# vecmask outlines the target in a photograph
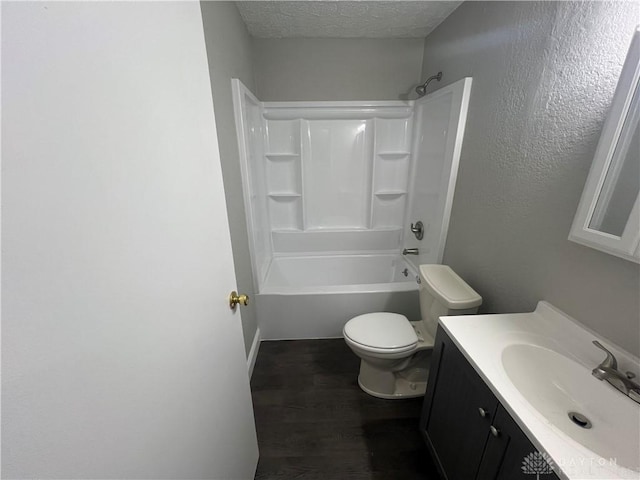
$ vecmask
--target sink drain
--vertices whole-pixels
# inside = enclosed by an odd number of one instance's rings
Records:
[[[568,412],[568,415],[572,422],[582,428],[589,429],[593,426],[592,425],[588,418],[581,414],[576,412]]]

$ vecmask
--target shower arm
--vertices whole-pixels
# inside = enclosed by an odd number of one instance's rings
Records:
[[[430,77],[421,85],[417,86],[415,90],[417,94],[421,97],[425,95],[426,95],[426,88],[429,83],[433,80],[435,80],[439,82],[442,78],[442,71],[441,71],[437,73],[437,74]]]

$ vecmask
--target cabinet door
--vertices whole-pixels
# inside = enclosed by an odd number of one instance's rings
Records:
[[[529,480],[536,478],[553,480],[558,478],[551,470],[538,451],[503,407],[500,404],[492,423],[493,428],[488,439],[476,480]],[[534,477],[536,473],[540,477]]]
[[[421,421],[421,430],[443,475],[449,480],[467,480],[475,478],[489,434],[489,430],[499,402],[445,332],[440,327],[437,333],[430,374]]]

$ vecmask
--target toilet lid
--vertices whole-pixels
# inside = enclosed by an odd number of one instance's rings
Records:
[[[410,347],[416,345],[418,341],[417,335],[407,318],[403,315],[385,312],[376,312],[362,315],[355,317],[348,321],[344,328],[344,334],[356,343],[366,346],[378,349],[397,349]]]

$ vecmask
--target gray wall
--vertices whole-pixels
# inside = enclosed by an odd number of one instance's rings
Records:
[[[233,2],[201,2],[201,6],[206,44],[219,145],[235,267],[238,291],[253,296],[253,282],[244,205],[240,167],[231,88],[231,78],[239,78],[250,90],[255,91],[255,84],[251,58],[251,42],[250,37],[236,7]],[[243,306],[241,311],[245,349],[248,355],[257,329],[257,317],[254,302],[250,301],[248,306]]]
[[[569,242],[567,238],[606,115],[635,25],[640,21],[640,4],[588,2],[467,2],[457,9],[425,41],[423,76],[442,69],[445,84],[472,75],[474,82],[444,262],[450,265],[484,297],[483,312],[529,311],[543,298],[634,354],[640,354],[639,265]]]
[[[423,49],[423,39],[339,39],[317,38],[285,38],[281,39],[253,39],[254,65],[258,89],[256,93],[261,101],[339,100],[388,100],[405,99],[419,81]]]

